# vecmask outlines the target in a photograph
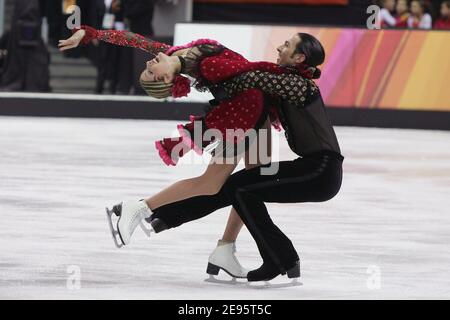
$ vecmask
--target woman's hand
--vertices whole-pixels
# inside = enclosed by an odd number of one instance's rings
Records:
[[[171,83],[177,74],[180,72],[181,66],[178,56],[168,56],[163,53],[159,53],[156,58],[151,61],[148,65],[148,69],[155,77],[158,81],[164,80],[165,83]]]
[[[63,51],[71,49],[77,47],[84,37],[86,32],[84,32],[86,31],[81,29],[76,32],[69,38],[65,40],[59,40],[59,42],[58,46],[60,51]]]

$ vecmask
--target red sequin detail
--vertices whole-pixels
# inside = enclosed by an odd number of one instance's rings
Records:
[[[257,89],[250,89],[241,93],[229,101],[223,101],[205,116],[205,122],[208,128],[219,130],[224,137],[226,137],[226,129],[234,128],[238,128],[246,131],[255,127],[256,123],[263,111],[263,93]],[[253,97],[252,102],[255,102],[252,106],[251,113],[245,113],[244,110],[249,106],[243,102],[250,97]],[[234,108],[237,112],[229,113],[230,107]],[[240,141],[243,137],[239,136],[238,141]],[[220,119],[220,122],[217,122],[216,119]],[[229,126],[232,122],[233,126]]]
[[[84,25],[80,28],[86,31],[86,35],[81,42],[85,45],[94,39],[96,39],[113,44],[123,46],[131,47],[141,49],[155,55],[160,52],[164,52],[172,47],[169,45],[146,38],[138,34],[126,31],[108,30],[97,30],[89,26]],[[74,29],[75,32],[79,29]]]

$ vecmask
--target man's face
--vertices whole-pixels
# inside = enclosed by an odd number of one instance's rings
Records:
[[[284,65],[294,65],[303,62],[305,58],[304,54],[298,53],[293,54],[297,46],[301,40],[299,36],[296,33],[294,36],[287,40],[280,46],[277,49],[279,55],[277,60],[277,64]]]

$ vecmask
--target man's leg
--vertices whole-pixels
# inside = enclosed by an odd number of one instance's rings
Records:
[[[254,238],[264,262],[262,267],[255,273],[249,274],[248,278],[252,280],[265,280],[287,271],[298,262],[298,256],[291,242],[271,220],[266,208],[264,202],[294,203],[299,202],[317,202],[329,200],[338,192],[342,178],[342,162],[326,155],[320,157],[297,159],[293,161],[286,161],[278,163],[278,172],[274,175],[261,175],[260,168],[255,168],[248,170],[242,170],[232,175],[227,181],[218,194],[206,196],[198,196],[173,203],[157,208],[152,215],[152,219],[158,219],[165,222],[165,229],[176,227],[182,224],[205,216],[218,209],[232,204]]]
[[[290,240],[271,220],[264,202],[317,202],[329,200],[336,194],[340,187],[342,176],[342,163],[338,160],[332,160],[327,155],[323,157],[280,162],[278,172],[274,175],[261,175],[258,168],[235,173],[228,179],[223,188],[235,209],[246,225],[256,242],[263,260],[263,265],[258,269],[247,274],[249,281],[257,281],[270,279],[293,268],[294,272],[298,261],[298,255]]]
[[[229,274],[239,278],[246,278],[248,270],[243,268],[235,254],[236,250],[236,240],[240,231],[244,224],[234,208],[232,208],[230,213],[222,239],[218,241],[217,246],[208,258],[208,263],[207,274],[217,275],[220,269],[225,270]],[[268,118],[261,130],[259,130],[257,138],[251,145],[245,154],[245,169],[251,169],[269,163],[271,159],[271,124]]]
[[[280,162],[280,169],[277,175],[265,176],[260,174],[261,167],[253,168],[248,170],[244,169],[230,176],[218,193],[207,195],[199,195],[163,205],[151,210],[154,212],[149,220],[158,219],[163,221],[167,228],[173,228],[194,220],[199,219],[221,208],[232,205],[234,194],[233,188],[237,189],[239,185],[244,186],[258,182],[275,180],[281,176],[291,177],[289,165],[292,161]],[[280,193],[279,198],[283,197],[292,198],[292,189],[287,193]],[[280,199],[280,202],[297,202],[295,201],[285,201],[288,199]],[[296,172],[291,173],[296,175]]]
[[[269,117],[262,128],[258,133],[260,136],[258,136],[256,141],[252,144],[248,150],[245,155],[245,168],[248,170],[268,163],[271,159],[272,151],[271,128],[271,123]],[[224,233],[221,240],[227,242],[235,242],[240,231],[244,223],[242,221],[234,208],[232,208],[230,213]],[[266,143],[260,143],[261,139],[260,141],[261,134],[265,135],[265,139]],[[256,159],[256,164],[255,162],[253,159]]]

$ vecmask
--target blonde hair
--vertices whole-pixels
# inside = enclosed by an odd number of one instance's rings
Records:
[[[171,96],[172,95],[172,91],[173,83],[166,83],[163,81],[146,81],[140,80],[140,82],[141,86],[148,95],[155,98],[159,99],[163,99]]]

